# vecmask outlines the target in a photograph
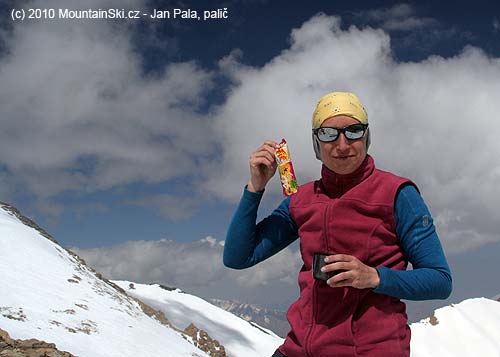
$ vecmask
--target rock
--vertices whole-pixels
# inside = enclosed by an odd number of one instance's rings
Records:
[[[11,339],[9,334],[0,328],[0,357],[77,357],[68,352],[57,350],[55,343],[49,343],[35,339],[19,340]]]
[[[8,333],[5,331],[1,329],[0,330],[0,341],[10,344],[12,341]]]
[[[211,338],[206,331],[199,329],[192,323],[184,330],[185,334],[189,336],[193,339],[193,344],[197,347],[203,351],[208,353],[211,357],[227,357],[224,346],[221,345],[218,341]]]

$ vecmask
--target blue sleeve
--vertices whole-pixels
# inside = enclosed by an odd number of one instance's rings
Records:
[[[446,299],[451,294],[452,286],[452,276],[436,231],[431,214],[421,196],[413,185],[405,185],[397,194],[395,205],[396,232],[403,250],[406,256],[413,266],[413,270],[402,271],[398,270],[392,270],[386,267],[377,268],[380,278],[380,285],[373,291],[395,297],[410,300]]]
[[[236,269],[243,269],[254,265],[270,257],[283,249],[298,238],[298,230],[296,225],[289,213],[289,207],[290,197],[286,198],[270,215],[257,224],[256,223],[258,207],[263,194],[262,192],[256,193],[250,192],[245,188],[242,198],[229,226],[224,245],[223,262],[225,266]]]

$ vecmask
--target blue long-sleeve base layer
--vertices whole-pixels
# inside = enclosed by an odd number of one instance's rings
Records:
[[[423,199],[413,185],[408,185],[401,188],[396,196],[395,210],[396,233],[405,254],[414,269],[403,271],[390,269],[386,267],[376,267],[380,277],[380,284],[373,292],[384,294],[403,299],[414,300],[445,299],[450,295],[452,288],[452,277],[430,213]],[[257,212],[263,193],[256,193],[250,192],[245,188],[239,204],[230,224],[225,242],[223,262],[226,266],[235,269],[243,269],[254,265],[272,256],[286,247],[298,238],[298,228],[289,213],[290,197],[285,199],[269,216],[256,224]]]

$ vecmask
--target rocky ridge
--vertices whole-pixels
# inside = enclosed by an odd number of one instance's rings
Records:
[[[191,337],[195,346],[196,346],[213,357],[227,357],[224,346],[221,345],[218,341],[211,338],[206,331],[202,330],[198,328],[192,323],[184,330],[184,333]]]
[[[55,343],[48,343],[44,341],[40,341],[35,339],[24,340],[16,339],[12,339],[6,331],[0,329],[0,356],[5,357],[77,357],[68,352],[57,350]]]
[[[129,295],[120,287],[104,277],[94,269],[87,265],[85,261],[75,253],[73,251],[63,248],[51,235],[32,220],[23,215],[18,209],[11,205],[0,201],[0,207],[17,218],[24,224],[38,231],[41,235],[59,246],[59,248],[66,250],[75,260],[80,270],[86,270],[92,272],[95,277],[116,291],[117,295],[122,294],[138,303],[144,313],[181,334],[183,338],[213,357],[226,357],[224,347],[216,340],[211,338],[206,331],[198,329],[193,323],[188,331],[184,331],[177,328],[170,323],[163,312],[155,309],[140,300]],[[58,351],[54,343],[48,343],[34,339],[24,340],[15,340],[11,338],[8,332],[0,329],[0,357],[18,357],[22,356],[31,357],[45,357],[74,356],[68,352]],[[13,319],[23,319],[22,312],[11,315]],[[69,282],[78,283],[82,279],[75,275],[73,279],[68,279]],[[10,318],[8,315],[2,314],[6,317]]]

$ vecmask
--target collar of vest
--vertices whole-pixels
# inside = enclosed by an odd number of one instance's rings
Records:
[[[328,195],[333,198],[339,197],[364,180],[371,175],[375,167],[373,158],[369,155],[366,155],[365,159],[359,167],[352,173],[343,175],[335,173],[329,169],[323,164],[321,174],[321,181],[323,188]]]

